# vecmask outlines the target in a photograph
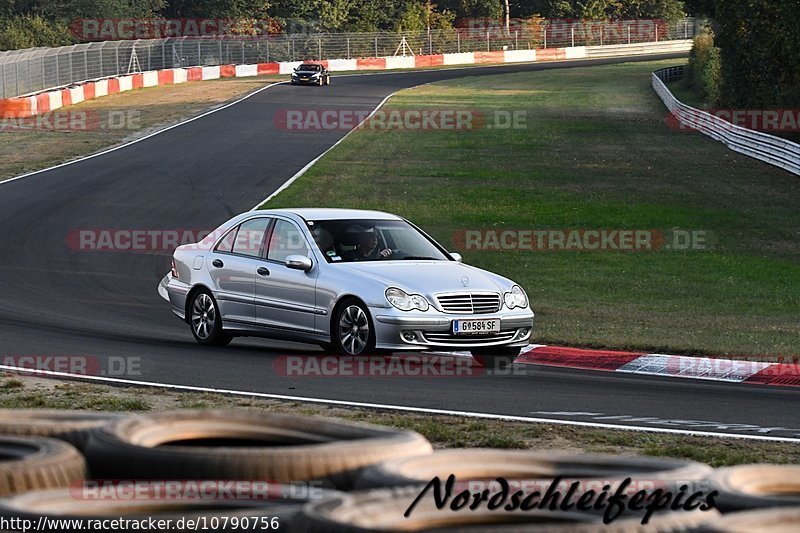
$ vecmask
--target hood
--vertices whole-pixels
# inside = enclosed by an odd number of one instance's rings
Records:
[[[415,293],[430,297],[435,293],[444,292],[462,292],[483,291],[502,292],[510,290],[513,282],[495,274],[471,266],[449,261],[367,261],[363,262],[345,263],[337,265],[342,271],[383,283],[387,287],[397,287],[409,293]],[[461,278],[469,278],[466,287]]]

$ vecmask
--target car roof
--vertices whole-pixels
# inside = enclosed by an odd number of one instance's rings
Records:
[[[326,208],[286,208],[283,209],[253,210],[239,214],[228,220],[218,227],[216,231],[225,231],[247,219],[257,216],[283,215],[291,218],[296,217],[306,221],[339,220],[403,220],[402,217],[385,212],[364,210]]]
[[[402,218],[396,215],[380,211],[332,208],[288,208],[286,209],[264,210],[263,213],[278,214],[293,214],[299,216],[305,220],[353,220],[365,219],[380,220],[401,220]]]

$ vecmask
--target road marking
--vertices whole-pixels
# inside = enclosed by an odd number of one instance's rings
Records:
[[[379,409],[395,411],[509,421],[514,422],[539,423],[594,428],[672,434],[680,435],[780,442],[800,443],[800,438],[780,437],[674,429],[553,419],[547,418],[509,415],[417,407],[316,398],[203,387],[107,377],[82,375],[55,371],[0,365],[0,370],[90,381],[121,384],[132,386],[164,388],[179,391],[213,393],[225,395],[283,400],[351,407]]]
[[[645,423],[649,424],[671,426],[708,427],[718,430],[737,430],[743,432],[751,432],[759,434],[768,434],[774,431],[791,432],[796,436],[800,436],[800,428],[788,428],[780,426],[766,427],[751,424],[731,423],[701,420],[665,418],[646,416],[620,415],[608,415],[604,413],[555,411],[536,411],[530,413],[537,415],[587,417],[595,420],[610,420]]]

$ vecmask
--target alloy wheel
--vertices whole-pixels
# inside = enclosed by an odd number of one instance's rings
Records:
[[[344,309],[340,316],[338,324],[338,334],[341,345],[348,354],[352,355],[356,355],[362,352],[367,345],[370,333],[369,321],[365,312],[358,305],[350,305]]]
[[[209,339],[213,333],[216,324],[217,316],[216,309],[213,301],[208,294],[202,293],[197,296],[192,307],[192,315],[191,320],[193,329],[198,338],[205,340]]]

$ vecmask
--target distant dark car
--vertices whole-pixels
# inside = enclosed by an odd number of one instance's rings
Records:
[[[293,85],[300,84],[311,84],[321,86],[330,84],[330,76],[329,72],[323,65],[315,63],[304,63],[297,67],[294,71],[291,77],[291,82]]]

